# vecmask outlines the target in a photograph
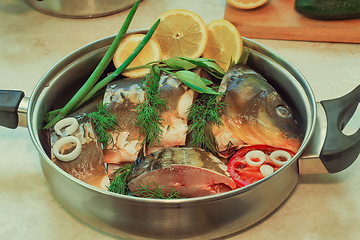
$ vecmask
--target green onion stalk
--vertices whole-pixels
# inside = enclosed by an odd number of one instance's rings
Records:
[[[125,70],[126,68],[136,57],[145,46],[152,36],[160,22],[159,18],[153,25],[145,36],[139,44],[130,55],[117,69],[102,80],[95,85],[90,91],[79,103],[76,107],[77,109],[81,106],[91,98],[96,92],[100,90]]]
[[[85,83],[72,98],[63,108],[59,110],[55,110],[56,114],[54,118],[47,124],[44,127],[44,129],[48,129],[56,124],[60,120],[70,113],[79,102],[83,99],[96,83],[99,79],[112,59],[112,57],[121,41],[126,33],[132,20],[134,16],[140,1],[138,0],[133,6],[123,24],[117,35],[111,45],[98,65],[91,75]]]

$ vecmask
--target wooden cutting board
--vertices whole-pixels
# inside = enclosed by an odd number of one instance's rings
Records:
[[[331,42],[360,43],[360,19],[341,20],[331,21],[324,21],[308,19],[295,11],[294,6],[294,0],[269,0],[266,4],[256,9],[250,10],[243,10],[232,7],[228,4],[225,9],[225,13],[224,18],[234,24],[240,32],[242,36],[252,38],[276,39],[293,40]]]

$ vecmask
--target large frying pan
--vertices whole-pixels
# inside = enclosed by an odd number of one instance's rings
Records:
[[[297,184],[299,174],[312,171],[333,173],[343,170],[353,163],[360,151],[360,129],[351,136],[342,134],[342,130],[353,114],[360,100],[360,86],[341,98],[319,102],[316,102],[310,86],[299,71],[286,60],[268,48],[249,39],[243,38],[244,45],[250,52],[248,63],[265,77],[280,93],[294,110],[300,123],[304,138],[302,145],[291,161],[273,174],[255,183],[233,191],[212,196],[189,199],[171,200],[146,199],[116,194],[99,189],[80,181],[63,171],[52,162],[47,155],[42,128],[45,114],[49,109],[61,106],[80,86],[92,72],[113,40],[114,36],[110,36],[87,45],[73,52],[54,65],[40,80],[29,99],[20,91],[0,91],[0,124],[10,128],[27,125],[32,141],[40,156],[40,162],[44,175],[51,190],[60,203],[73,214],[82,220],[104,231],[127,238],[138,237],[166,238],[190,238],[209,239],[231,234],[256,223],[275,210],[289,195]],[[135,33],[145,33],[144,29]]]

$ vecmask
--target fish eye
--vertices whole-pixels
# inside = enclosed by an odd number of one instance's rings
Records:
[[[276,107],[275,110],[276,113],[278,117],[285,119],[289,118],[291,115],[291,114],[287,106],[280,105]]]

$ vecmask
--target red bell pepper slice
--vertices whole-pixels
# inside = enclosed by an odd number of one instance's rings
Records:
[[[265,162],[261,165],[269,165],[274,168],[274,172],[281,167],[272,162],[270,158],[271,153],[277,150],[282,150],[288,152],[292,157],[296,154],[289,150],[282,148],[278,148],[266,145],[253,145],[251,146],[247,146],[242,148],[233,155],[228,164],[228,171],[230,175],[234,181],[239,187],[243,187],[264,178],[264,177],[260,171],[260,166],[250,166],[245,160],[245,155],[249,152],[255,150],[259,150],[265,153],[266,157]]]

